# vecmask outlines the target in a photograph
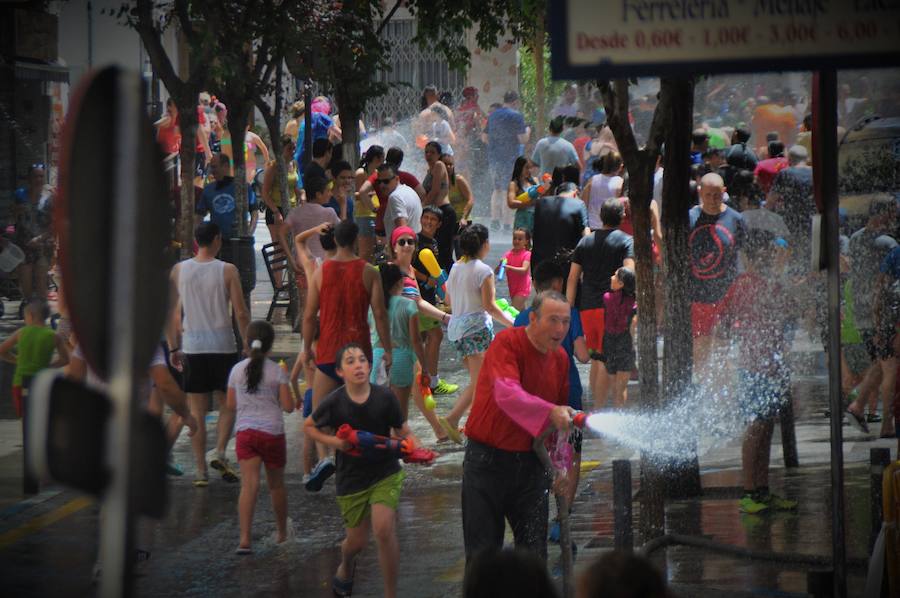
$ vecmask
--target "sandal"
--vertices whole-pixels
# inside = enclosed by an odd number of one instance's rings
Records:
[[[351,596],[353,587],[353,579],[342,580],[336,576],[334,576],[332,582],[332,589],[334,594],[338,596]]]
[[[235,554],[237,555],[246,556],[244,555],[249,555],[253,553],[252,548],[248,547],[242,547],[240,546],[236,549]]]
[[[860,431],[866,434],[870,432],[866,420],[866,418],[853,412],[849,408],[845,411],[848,417],[848,421],[856,427]]]
[[[451,440],[457,444],[463,444],[463,440],[462,435],[458,429],[450,424],[448,420],[444,417],[439,417],[438,420],[444,430],[447,434],[450,440]]]

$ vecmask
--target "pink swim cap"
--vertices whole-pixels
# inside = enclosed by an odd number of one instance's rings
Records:
[[[402,235],[411,236],[414,240],[418,237],[415,232],[411,227],[407,226],[401,226],[396,228],[392,231],[391,240],[391,246],[395,246],[397,241]]]

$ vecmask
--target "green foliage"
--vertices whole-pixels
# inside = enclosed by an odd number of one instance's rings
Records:
[[[531,50],[526,47],[520,47],[519,53],[520,98],[522,113],[527,123],[537,123],[536,70]],[[548,117],[556,99],[560,96],[567,82],[552,80],[551,75],[549,46],[544,45],[544,69],[546,118]]]

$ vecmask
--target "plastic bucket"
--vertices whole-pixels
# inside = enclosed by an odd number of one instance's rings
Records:
[[[6,242],[5,246],[0,253],[0,270],[7,273],[12,272],[18,265],[24,261],[25,256],[23,251],[16,245],[10,242]]]

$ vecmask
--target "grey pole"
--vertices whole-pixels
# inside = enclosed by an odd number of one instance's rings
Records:
[[[824,230],[823,242],[825,261],[827,268],[828,332],[827,345],[831,438],[832,544],[833,562],[833,595],[837,598],[847,597],[844,486],[842,420],[843,407],[841,394],[840,337],[839,215],[838,208],[837,102],[837,78],[835,69],[826,69],[816,73],[815,80],[817,102],[814,152],[820,152],[820,158],[816,160],[816,183],[822,187],[817,190],[823,210]]]
[[[632,487],[631,464],[629,460],[614,460],[613,465],[613,502],[614,524],[614,545],[616,549],[633,550]]]

